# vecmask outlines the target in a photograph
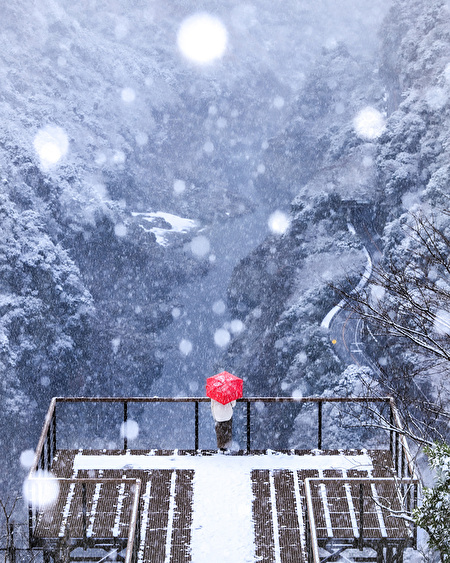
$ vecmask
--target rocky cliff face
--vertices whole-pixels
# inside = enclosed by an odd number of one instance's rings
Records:
[[[316,159],[329,150],[327,136],[319,132],[329,114],[343,115],[341,98],[329,109],[327,95],[338,91],[339,73],[346,69],[351,81],[361,69],[343,48],[332,49],[304,87],[306,103],[298,98],[299,119],[284,132],[294,143],[280,160],[275,147],[280,145],[266,140],[285,128],[288,104],[284,103],[301,84],[322,46],[329,39],[330,21],[340,21],[342,6],[328,1],[328,10],[299,9],[297,2],[286,2],[285,11],[274,13],[272,2],[260,1],[257,7],[237,4],[227,11],[219,1],[208,7],[226,22],[232,46],[221,64],[199,69],[183,59],[175,44],[180,22],[195,9],[184,2],[146,6],[142,2],[84,3],[82,8],[72,3],[43,1],[31,6],[25,0],[6,5],[2,11],[0,121],[0,161],[2,202],[12,222],[2,227],[9,233],[15,228],[14,242],[18,255],[33,247],[37,235],[21,227],[28,222],[36,223],[49,248],[27,268],[38,278],[51,249],[71,272],[75,284],[90,306],[70,327],[70,336],[75,343],[90,343],[85,347],[65,345],[63,358],[30,363],[25,349],[36,350],[43,348],[31,330],[29,340],[16,336],[30,331],[17,320],[27,318],[22,308],[17,309],[14,324],[10,314],[2,318],[2,361],[19,387],[28,389],[28,374],[39,364],[36,380],[47,384],[38,388],[42,403],[72,381],[78,393],[144,392],[160,372],[163,360],[158,335],[170,320],[177,286],[203,275],[211,265],[207,258],[190,253],[189,241],[205,226],[250,212],[261,193],[270,201],[269,191],[291,195],[295,186],[278,181],[284,169],[296,168],[296,142],[304,153],[302,183],[310,177]],[[31,300],[38,296],[44,320],[52,305],[47,294],[31,284],[28,273],[8,279],[8,247],[0,248],[5,266],[1,287],[5,295]],[[345,17],[333,32],[337,39],[348,34],[350,51],[361,47],[360,33],[349,36]],[[162,211],[196,223],[192,229],[176,229],[159,214]],[[361,19],[366,38],[373,38],[372,24]],[[285,30],[277,43],[270,40],[273,27]],[[373,4],[370,9],[371,18],[380,19],[380,6]],[[259,157],[268,146],[267,175]],[[54,349],[56,337],[46,341],[47,348]],[[137,214],[154,213],[152,222]],[[333,69],[327,81],[326,66]],[[163,230],[164,245],[157,237]]]
[[[360,240],[349,228],[351,208],[355,201],[363,201],[375,211],[379,194],[376,178],[375,160],[376,148],[373,142],[356,133],[353,120],[357,113],[368,106],[383,110],[382,87],[375,72],[356,63],[342,45],[324,54],[315,71],[307,79],[292,108],[290,123],[282,133],[272,140],[266,154],[266,174],[256,187],[276,201],[280,194],[296,194],[286,215],[286,229],[275,233],[238,265],[233,274],[228,293],[230,306],[247,328],[233,341],[222,363],[246,380],[246,392],[250,395],[290,396],[317,395],[334,392],[345,395],[353,392],[355,380],[350,378],[344,383],[341,374],[345,367],[335,353],[327,331],[320,326],[325,315],[340,300],[329,284],[350,286],[356,283],[364,268],[365,260]],[[280,434],[288,447],[290,443],[294,413],[284,413],[278,422]]]
[[[304,365],[304,349],[311,341],[312,362],[333,374],[338,361],[332,354],[325,364],[316,349],[330,350],[316,324],[335,298],[326,285],[337,254],[343,277],[349,263],[363,259],[357,242],[347,230],[347,200],[362,197],[373,189],[373,144],[358,137],[350,124],[353,114],[367,104],[379,106],[383,96],[373,67],[356,60],[352,53],[373,41],[373,21],[379,21],[384,2],[371,2],[369,7],[355,7],[353,0],[328,1],[305,8],[295,0],[284,2],[284,10],[274,12],[272,1],[261,0],[256,6],[236,2],[229,10],[220,2],[210,2],[207,7],[226,21],[233,46],[218,66],[199,69],[182,59],[175,44],[180,21],[199,7],[184,2],[72,2],[43,0],[32,5],[22,0],[2,6],[0,121],[0,343],[2,423],[5,428],[22,428],[24,438],[11,455],[11,465],[17,464],[19,448],[34,447],[46,405],[53,394],[145,394],[161,372],[166,348],[160,337],[178,303],[177,289],[188,281],[199,280],[214,265],[211,255],[192,252],[191,241],[212,223],[246,215],[262,196],[274,212],[300,194],[293,204],[290,231],[272,237],[237,269],[230,288],[230,306],[248,327],[248,341],[236,341],[229,353],[238,361],[238,346],[246,359],[269,327],[281,324],[267,339],[267,350],[261,357],[261,366],[266,366],[274,349],[281,362],[270,384],[259,374],[257,392],[300,389],[295,366]],[[354,11],[359,30],[350,30],[344,13]],[[305,343],[290,335],[292,329]],[[329,45],[319,60],[323,44]],[[345,37],[347,48],[338,43]]]
[[[246,331],[234,340],[223,363],[244,378],[250,395],[256,392],[277,395],[318,395],[326,393],[352,394],[359,381],[357,373],[342,378],[345,367],[335,354],[327,331],[319,327],[323,317],[339,299],[330,288],[329,283],[350,287],[364,267],[359,239],[347,232],[348,200],[363,201],[372,209],[372,221],[378,231],[385,234],[385,263],[391,259],[393,250],[408,234],[400,226],[411,211],[433,213],[448,205],[448,185],[446,172],[449,94],[448,79],[448,54],[449,12],[444,2],[399,2],[395,3],[383,25],[381,58],[373,68],[361,71],[342,46],[326,54],[315,72],[311,74],[292,109],[289,126],[272,141],[267,152],[266,175],[257,187],[264,193],[284,192],[296,195],[289,212],[290,227],[282,234],[271,237],[236,268],[229,289],[230,302],[246,326]],[[358,114],[367,106],[382,113],[379,131],[358,130]],[[284,432],[287,444],[297,444],[304,427],[292,435],[292,414],[279,421],[280,432]],[[396,342],[397,352],[389,361],[389,369],[400,369],[402,353],[407,358],[408,343]],[[375,346],[371,352],[379,355],[383,351]]]

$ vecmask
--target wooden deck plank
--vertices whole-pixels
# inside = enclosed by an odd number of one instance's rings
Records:
[[[329,536],[323,511],[323,505],[319,488],[325,487],[329,512],[333,533],[333,537],[345,539],[357,538],[359,534],[360,520],[360,486],[363,485],[363,536],[368,539],[381,540],[386,538],[409,538],[409,528],[405,521],[390,514],[388,509],[377,505],[373,497],[373,490],[377,492],[378,498],[389,499],[389,506],[396,511],[401,509],[395,482],[358,479],[359,480],[325,481],[319,480],[310,482],[312,498],[318,540],[326,540]],[[346,495],[345,486],[349,487],[351,499]],[[351,517],[352,507],[354,522]],[[370,488],[372,483],[374,488]]]
[[[76,482],[70,503],[68,502],[72,482],[63,480],[60,485],[60,492],[57,503],[48,509],[40,515],[35,531],[35,538],[58,538],[67,531],[71,538],[81,539],[85,536],[83,513],[83,490],[82,481]],[[103,483],[101,493],[96,504],[95,514],[93,514],[93,508],[96,489],[96,482],[87,482],[86,487],[86,534],[91,524],[90,518],[93,516],[91,537],[113,537],[113,532],[116,521],[119,492],[118,483]],[[125,483],[122,513],[117,523],[119,531],[118,537],[126,538],[128,534],[128,527],[130,518],[133,493],[131,489],[132,484],[130,481]],[[68,512],[65,524],[65,508]]]
[[[273,528],[272,521],[272,512],[269,477],[269,470],[253,470],[251,473],[252,487],[254,498],[252,509],[255,533],[255,554],[257,559],[262,563],[271,563],[275,560]]]
[[[151,485],[147,519],[148,523],[145,532],[145,544],[143,554],[143,561],[151,561],[155,563],[164,563],[165,559],[165,552],[168,518],[169,499],[171,471],[167,470],[158,470],[151,473]]]
[[[276,511],[278,518],[280,557],[282,563],[288,563],[293,560],[298,561],[303,561],[302,544],[301,534],[305,532],[299,528],[299,522],[297,510],[303,511],[303,505],[297,506],[294,488],[294,476],[292,471],[284,470],[274,471],[274,479],[276,491]]]
[[[105,469],[77,471],[77,477],[97,479],[140,479],[142,483],[140,505],[142,538],[139,563],[186,563],[192,561],[190,552],[194,470]],[[251,471],[253,499],[252,513],[255,533],[255,557],[261,563],[274,563],[276,549],[280,563],[306,562],[306,541],[302,531],[305,502],[304,479],[320,477],[318,469],[292,471],[259,469]],[[359,480],[366,483],[369,476],[391,477],[392,473],[392,459],[390,453],[382,450],[368,452],[374,462],[371,476],[366,470],[350,469],[344,475],[341,470],[325,469],[320,472],[321,476],[337,480],[326,482],[329,517],[335,538],[351,539],[355,537],[355,525],[359,527]],[[87,487],[87,525],[91,527],[92,537],[112,536],[113,530],[118,530],[121,537],[127,536],[134,485],[129,481],[122,497],[122,508],[118,517],[117,506],[121,483],[117,482],[112,488],[102,484],[100,493],[95,481]],[[63,513],[68,511],[67,524],[71,535],[83,535],[82,520],[81,490],[77,483],[74,497],[69,504],[70,484],[63,482],[57,504],[40,519],[38,530],[42,537],[57,537],[63,527]],[[52,469],[57,477],[72,478],[74,461],[80,450],[60,450],[56,454]],[[365,499],[364,533],[367,538],[376,538],[381,534],[379,510],[372,501]],[[174,451],[120,450],[83,450],[83,455],[146,455],[150,456],[173,455]],[[315,519],[319,537],[327,538],[327,524],[323,511],[323,504],[314,484]],[[383,514],[387,537],[395,537],[407,535],[407,526]],[[357,477],[351,484],[351,496],[354,507],[353,523],[349,510],[348,499],[342,485],[342,477]],[[376,490],[381,500],[392,499],[392,489],[380,484]],[[362,452],[356,451],[320,452],[326,454],[356,455]],[[194,455],[192,451],[177,451],[178,455]],[[174,492],[171,500],[171,483],[175,483]],[[300,504],[301,513],[300,524],[297,511]],[[172,518],[169,524],[169,505],[172,511]],[[214,450],[204,455],[216,455]],[[171,553],[168,559],[166,546]],[[168,539],[168,528],[172,535]],[[278,533],[275,541],[274,530]],[[301,452],[310,456],[311,452]]]
[[[193,489],[194,471],[177,471],[177,477],[175,493],[176,497],[175,502],[175,514],[173,526],[172,544],[171,563],[183,563],[191,561],[190,547],[191,537],[192,515]]]

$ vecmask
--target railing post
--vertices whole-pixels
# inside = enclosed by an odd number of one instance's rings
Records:
[[[7,532],[7,537],[6,548],[4,548],[5,554],[5,562],[11,563],[15,563],[16,559],[15,555],[16,555],[15,545],[14,538],[14,524],[15,523],[11,522],[6,524]]]
[[[394,457],[394,428],[393,430],[394,424],[394,416],[392,402],[393,401],[389,401],[390,412],[390,416],[389,420],[390,424],[390,451],[391,453],[393,459]]]
[[[359,490],[359,514],[360,518],[359,527],[359,540],[358,542],[359,546],[360,551],[363,549],[364,539],[364,488],[362,483],[360,483]]]
[[[251,416],[250,405],[250,401],[247,401],[246,416],[247,419],[246,424],[247,442],[246,449],[248,453],[251,451]]]
[[[47,437],[47,466],[45,470],[50,471],[52,459],[51,437],[51,425],[48,430]]]
[[[418,507],[417,506],[418,502],[419,486],[416,482],[413,486],[413,493],[414,497],[413,502],[413,509]],[[417,525],[415,521],[413,523],[413,548],[417,550]]]
[[[70,534],[69,529],[70,528],[66,527],[63,538],[62,539],[60,543],[59,551],[58,555],[59,557],[57,561],[62,563],[66,563],[70,561],[70,553],[69,538]]]
[[[195,401],[195,448],[196,452],[199,448],[199,405],[198,401]]]
[[[83,537],[83,548],[86,549],[87,547],[87,491],[87,487],[85,482],[83,483],[82,484],[82,515]]]
[[[123,416],[124,430],[123,434],[124,440],[124,450],[127,450],[127,430],[128,410],[128,405],[127,401],[124,401],[123,406]]]
[[[398,432],[396,431],[394,431],[394,451],[393,462],[396,473],[398,476]]]
[[[318,445],[317,447],[320,451],[322,448],[322,409],[323,403],[319,399],[318,404]]]
[[[56,435],[56,404],[55,402],[55,407],[53,412],[52,421],[52,431],[53,435],[52,437],[53,457],[56,453],[57,444]]]
[[[312,563],[313,561],[313,556],[311,542],[310,526],[309,521],[309,512],[307,508],[306,509],[304,515],[304,519],[305,535],[306,551],[308,555],[308,561]]]
[[[33,538],[34,534],[33,525],[33,508],[31,503],[29,503],[28,512],[28,518],[29,538],[29,548],[31,549],[33,546]]]

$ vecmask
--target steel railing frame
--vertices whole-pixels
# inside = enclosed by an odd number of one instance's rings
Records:
[[[88,484],[121,484],[125,482],[134,485],[132,505],[126,542],[126,550],[124,558],[124,563],[136,563],[140,540],[140,509],[141,479],[88,478],[59,478],[53,480],[59,485],[63,483],[70,483],[81,484],[82,490],[83,538],[78,538],[80,545],[72,545],[71,548],[83,546],[85,548],[95,546],[96,544],[95,538],[91,540],[87,538],[87,509],[86,488]],[[29,501],[29,532],[30,548],[39,547],[43,547],[52,550],[59,550],[63,545],[66,538],[57,539],[52,542],[53,545],[47,545],[48,541],[44,538],[39,540],[35,538],[35,531],[38,524],[41,511],[38,506]],[[102,538],[99,541],[105,542],[110,540],[112,545],[117,542],[123,542],[126,538],[119,538],[113,536]],[[39,480],[39,475],[32,475],[29,479]]]
[[[323,443],[323,404],[341,403],[356,404],[372,403],[387,405],[390,411],[389,422],[384,427],[390,434],[389,444],[396,472],[399,477],[409,476],[416,477],[414,465],[402,427],[399,414],[393,398],[388,396],[375,398],[357,397],[344,398],[338,397],[305,397],[301,398],[283,397],[248,397],[239,399],[238,403],[246,403],[246,452],[251,453],[251,403],[266,403],[317,404],[317,449],[321,450]],[[54,397],[51,401],[36,450],[31,473],[39,469],[50,470],[53,458],[57,448],[57,423],[56,412],[58,404],[71,403],[121,403],[123,407],[123,422],[128,421],[128,405],[132,403],[194,403],[194,450],[199,451],[199,403],[209,403],[211,399],[204,397],[179,397],[175,398],[167,397]],[[124,435],[123,450],[128,449],[128,438]]]
[[[352,548],[363,549],[368,540],[371,548],[376,541],[379,541],[381,547],[388,543],[403,540],[399,538],[383,538],[376,540],[372,537],[364,538],[364,497],[362,485],[360,489],[359,513],[360,517],[358,529],[360,535],[352,541],[344,537],[341,541],[348,541],[346,545],[330,556],[321,559],[319,552],[319,540],[315,521],[313,499],[311,489],[311,483],[315,482],[346,483],[354,482],[372,484],[392,483],[395,487],[398,495],[402,494],[405,503],[405,512],[411,513],[417,507],[421,483],[418,478],[407,477],[401,478],[371,477],[363,478],[359,477],[355,478],[347,477],[319,478],[315,477],[305,479],[305,498],[306,504],[305,521],[306,547],[310,563],[324,563],[345,549]],[[417,549],[417,526],[414,522],[410,522],[411,527],[409,538],[405,538],[403,543]],[[342,538],[334,538],[338,540]]]

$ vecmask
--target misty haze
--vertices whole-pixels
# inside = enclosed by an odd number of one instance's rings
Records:
[[[226,370],[243,378],[246,397],[395,396],[401,411],[448,441],[447,421],[431,417],[429,407],[448,413],[448,349],[450,329],[449,231],[450,12],[445,0],[202,1],[160,0],[17,0],[0,6],[0,349],[2,449],[0,500],[20,496],[51,397],[202,397],[207,376]],[[140,425],[109,429],[108,414],[84,427],[76,408],[66,422],[73,437],[97,447],[91,431],[107,435],[111,448],[119,447],[125,431],[137,447],[189,448],[193,429],[179,421],[184,409],[166,405]],[[260,404],[254,443],[276,443],[280,449],[306,449],[317,430],[307,407],[273,410]],[[204,409],[199,428],[209,447],[214,447],[214,429]],[[244,448],[245,432],[237,430],[234,449]],[[20,503],[18,521],[26,522],[26,509]],[[245,420],[243,411],[236,410],[236,422]],[[344,431],[336,425],[330,436]]]

